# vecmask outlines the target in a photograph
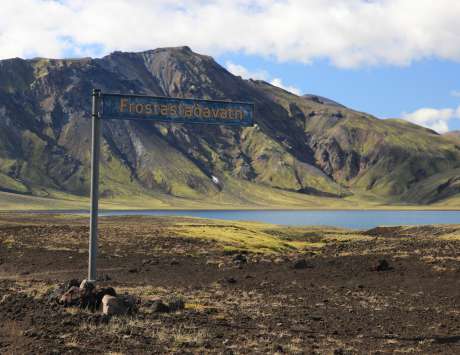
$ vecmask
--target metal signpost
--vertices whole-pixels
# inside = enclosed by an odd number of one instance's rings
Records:
[[[159,122],[180,123],[208,124],[232,126],[253,126],[254,104],[242,102],[190,99],[136,95],[131,95],[104,93],[94,88],[92,95],[92,119],[91,190],[90,226],[88,280],[96,282],[96,267],[98,228],[99,166],[101,130],[102,119],[122,119],[155,121]]]

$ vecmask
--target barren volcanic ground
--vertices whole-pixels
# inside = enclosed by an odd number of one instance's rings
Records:
[[[84,279],[87,265],[87,217],[65,216],[2,214],[0,221],[0,353],[7,353],[247,353],[313,353],[322,354],[389,353],[394,352],[460,354],[460,226],[438,226],[379,228],[366,232],[321,228],[291,228],[253,223],[227,222],[185,218],[113,217],[101,219],[99,269],[103,281],[99,284],[113,286],[118,293],[128,292],[141,298],[138,314],[107,319],[97,312],[64,307],[48,301],[47,295],[60,283],[73,278]],[[168,313],[155,313],[149,301],[159,298],[166,300],[173,296],[185,299],[185,309]],[[391,267],[381,271],[375,270],[376,263],[384,258]]]

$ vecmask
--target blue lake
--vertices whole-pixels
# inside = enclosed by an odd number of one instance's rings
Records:
[[[460,224],[460,211],[345,211],[341,210],[327,211],[320,210],[302,211],[279,211],[253,210],[249,211],[237,210],[143,210],[139,211],[100,211],[99,216],[106,216],[140,215],[157,216],[186,216],[217,219],[247,221],[265,222],[275,224],[295,226],[329,226],[342,227],[356,229],[369,229],[378,226],[407,225],[442,224]]]

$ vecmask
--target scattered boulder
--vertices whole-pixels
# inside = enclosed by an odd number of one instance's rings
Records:
[[[238,283],[237,282],[237,280],[235,278],[231,277],[228,277],[225,279],[227,283],[232,284]]]
[[[162,300],[157,300],[153,302],[152,307],[152,311],[156,313],[166,313],[170,312],[170,310],[169,306],[162,302]]]
[[[375,265],[371,267],[371,271],[377,271],[379,272],[384,271],[388,271],[393,270],[393,266],[392,268],[386,259],[380,259]]]
[[[96,291],[95,304],[95,309],[100,309],[102,304],[102,300],[105,295],[109,295],[114,297],[118,296],[117,295],[115,291],[112,287],[106,287],[108,288],[103,288]]]
[[[124,305],[121,299],[117,298],[116,296],[106,295],[102,298],[102,303],[103,309],[102,311],[104,315],[122,315],[127,314],[128,310],[127,309]]]
[[[248,260],[247,261],[247,257],[243,254],[238,254],[234,256],[233,261],[234,263],[239,264],[246,264]]]
[[[34,328],[30,328],[30,329],[25,330],[23,333],[24,336],[33,338],[37,336],[37,332]]]
[[[92,285],[93,289],[94,288],[94,284],[88,280],[87,279],[83,279],[79,286],[81,289],[85,289],[89,287],[92,287],[90,286],[88,285]]]
[[[53,303],[59,303],[61,302],[61,298],[70,288],[75,287],[79,287],[80,283],[80,281],[76,279],[71,279],[59,285],[52,291],[48,294],[47,298],[48,302]]]
[[[59,300],[59,303],[64,305],[65,306],[73,306],[79,304],[81,295],[81,291],[80,287],[72,286],[70,289],[63,294],[62,295]]]
[[[160,299],[156,299],[148,302],[146,305],[150,306],[153,312],[158,313],[165,313],[174,312],[185,309],[185,303],[183,299],[179,297],[174,296],[168,301],[170,302],[165,303]]]
[[[159,264],[159,260],[155,259],[144,259],[142,260],[142,264],[143,266],[150,265],[157,265]]]
[[[102,297],[103,314],[111,316],[112,315],[122,315],[131,314],[137,312],[138,308],[137,309],[138,300],[134,296],[128,295],[114,296],[106,294]]]
[[[177,311],[182,310],[185,308],[185,303],[183,299],[178,297],[172,297],[170,301],[168,302],[168,306],[170,311],[173,312]]]
[[[300,269],[313,268],[313,265],[309,264],[305,259],[299,259],[295,261],[294,260],[293,267],[295,269]]]
[[[47,301],[50,303],[59,303],[61,298],[61,297],[65,291],[63,288],[58,287],[51,291],[49,292],[47,296]]]
[[[140,304],[140,300],[134,296],[127,294],[123,294],[125,295],[117,296],[118,299],[121,299],[122,302],[127,309],[127,313],[130,314],[136,313],[138,310],[138,305]]]

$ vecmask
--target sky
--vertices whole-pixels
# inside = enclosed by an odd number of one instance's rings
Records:
[[[219,63],[234,74],[247,78],[261,79],[297,94],[315,94],[335,100],[351,108],[372,114],[380,118],[402,118],[433,129],[441,133],[460,128],[460,82],[456,80],[460,75],[460,1],[455,0],[170,0],[2,0],[0,15],[0,59],[15,57],[30,58],[38,56],[55,58],[92,56],[100,57],[116,50],[139,51],[163,47],[187,45],[197,52],[213,56]]]

